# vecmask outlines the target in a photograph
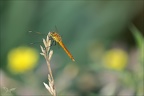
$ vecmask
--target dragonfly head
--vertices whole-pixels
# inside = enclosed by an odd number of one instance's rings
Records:
[[[49,36],[51,37],[55,37],[54,36],[56,32],[49,32]]]
[[[55,32],[49,32],[49,36],[52,38],[57,42],[61,41],[61,38],[59,34]]]

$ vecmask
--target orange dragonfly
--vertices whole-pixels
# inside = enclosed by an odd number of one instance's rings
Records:
[[[62,38],[61,37],[58,33],[54,32],[49,32],[50,37],[60,45],[64,50],[68,56],[69,56],[72,61],[75,61],[74,57],[72,55],[65,46],[63,42],[62,43]]]

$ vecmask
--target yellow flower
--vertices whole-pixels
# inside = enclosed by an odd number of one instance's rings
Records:
[[[37,62],[39,57],[38,53],[35,49],[28,47],[22,46],[17,48],[16,48],[12,50],[8,53],[8,68],[12,73],[17,74],[27,72],[29,70],[33,69],[35,67],[36,63]]]
[[[128,55],[124,50],[118,49],[114,49],[110,50],[107,52],[106,53],[103,60],[104,60],[104,63],[107,68],[117,70],[123,70],[126,66],[126,65],[128,62]]]

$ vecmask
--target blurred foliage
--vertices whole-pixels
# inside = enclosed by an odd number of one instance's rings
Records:
[[[55,51],[51,61],[52,70],[56,84],[56,88],[59,95],[63,95],[92,96],[115,95],[120,96],[124,95],[135,96],[143,95],[143,89],[144,91],[143,82],[143,68],[144,60],[143,62],[144,54],[143,56],[144,47],[143,30],[136,29],[140,26],[144,26],[142,22],[143,18],[143,11],[144,1],[140,0],[135,1],[133,0],[114,0],[102,1],[98,0],[94,1],[87,1],[83,0],[75,1],[67,0],[69,1],[55,1],[47,0],[49,1],[29,0],[31,1],[23,0],[1,0],[0,4],[0,62],[1,66],[0,73],[2,79],[1,81],[0,88],[3,96],[6,95],[16,96],[25,95],[45,95],[49,94],[47,90],[44,87],[42,82],[47,82],[47,75],[48,71],[44,60],[41,55],[39,62],[36,62],[38,57],[36,53],[40,51],[39,45],[40,45],[43,37],[44,39],[49,31],[56,31],[55,26],[57,27],[59,33],[62,37],[63,42],[75,58],[76,62],[72,62],[67,56],[62,49],[54,46],[50,47]],[[135,26],[135,24],[130,25],[137,17],[142,14],[141,18],[138,18],[140,22],[137,22],[139,26]],[[29,34],[29,31],[36,32],[40,32],[43,33],[39,35],[35,34]],[[32,50],[27,53],[27,52],[20,49],[24,47],[25,50]],[[129,40],[132,41],[133,46],[130,46]],[[9,70],[14,70],[18,75],[11,71]],[[11,92],[8,90],[16,88]],[[24,71],[22,72],[18,71],[21,69]],[[30,43],[35,43],[31,46]],[[19,50],[19,52],[13,52]],[[16,66],[13,65],[15,62]],[[137,42],[133,42],[134,40]]]
[[[137,94],[135,95],[144,94],[144,90],[143,92],[144,86],[143,87],[144,82],[143,79],[144,81],[144,72],[143,74],[144,68],[144,38],[140,31],[133,25],[132,26],[131,24],[130,29],[133,33],[134,38],[135,36],[135,41],[136,41],[138,49],[139,49],[138,56],[139,60],[138,58],[138,64],[140,64],[139,67],[138,71],[139,69],[138,73],[135,73],[134,76],[136,77],[133,77],[137,80],[135,82],[137,90],[136,88],[136,90]]]
[[[141,63],[144,63],[144,59],[143,61],[144,57],[144,53],[143,55],[144,51],[144,38],[140,31],[133,25],[131,25],[130,28],[131,32],[132,30],[133,35],[135,38],[136,44],[137,42],[137,48],[138,46],[140,56],[139,57],[141,61]]]

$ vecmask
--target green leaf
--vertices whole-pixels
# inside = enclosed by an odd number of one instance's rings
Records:
[[[144,62],[143,58],[144,60],[144,38],[140,31],[132,24],[129,26],[130,31],[132,32],[137,44],[138,48],[140,51],[140,58],[143,64]]]

